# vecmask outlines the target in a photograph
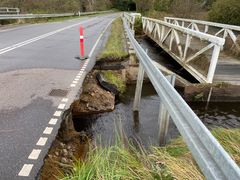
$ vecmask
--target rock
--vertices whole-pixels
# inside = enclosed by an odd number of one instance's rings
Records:
[[[71,146],[69,144],[67,147],[68,150],[71,150]]]
[[[60,142],[60,144],[59,144],[61,148],[64,148],[65,144],[64,146],[64,143]]]
[[[71,152],[69,152],[69,156],[72,157],[73,157],[73,153]]]
[[[66,164],[68,163],[67,159],[63,157],[62,157],[60,161],[61,163]]]
[[[63,156],[67,156],[68,154],[68,153],[67,149],[64,149],[62,150]]]
[[[71,160],[67,160],[69,161],[69,164],[73,164],[73,160],[69,159]]]
[[[56,151],[55,154],[57,156],[59,156],[59,152]]]

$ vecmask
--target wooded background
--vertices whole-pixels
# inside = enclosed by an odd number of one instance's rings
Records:
[[[19,7],[22,13],[62,13],[66,12],[91,11],[98,11],[112,9],[116,9],[124,11],[137,11],[145,15],[151,16],[155,18],[159,18],[165,14],[180,17],[200,19],[208,20],[225,23],[231,24],[240,25],[240,0],[0,0],[0,7]]]

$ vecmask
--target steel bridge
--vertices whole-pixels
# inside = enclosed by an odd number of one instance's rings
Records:
[[[205,175],[206,179],[213,179],[217,180],[222,179],[236,180],[240,179],[240,169],[227,152],[223,148],[184,100],[179,93],[173,87],[175,77],[165,77],[144,49],[140,45],[134,37],[134,24],[132,24],[136,15],[128,14],[124,13],[123,20],[127,37],[130,42],[131,46],[134,50],[139,61],[139,67],[137,83],[133,108],[133,111],[139,111],[144,73],[148,76],[160,99],[160,104],[158,121],[159,125],[159,143],[164,145],[170,117],[178,129],[188,147],[202,172]],[[213,81],[215,71],[221,50],[225,43],[225,39],[208,34],[189,28],[184,27],[163,21],[144,17],[142,17],[143,29],[146,34],[156,42],[176,60],[200,81],[210,83]],[[191,61],[200,56],[207,51],[209,51],[205,58],[209,58],[209,66],[205,74],[198,69]],[[199,50],[192,53],[187,53],[192,49],[200,46],[194,44],[197,43],[204,43]],[[195,41],[192,40],[194,37]]]

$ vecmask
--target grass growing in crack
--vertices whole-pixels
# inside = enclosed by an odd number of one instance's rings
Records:
[[[133,180],[138,179],[161,179],[165,180],[180,179],[205,179],[192,157],[191,154],[186,145],[181,138],[177,138],[165,147],[151,147],[151,150],[147,152],[141,147],[136,148],[128,142],[128,144],[118,140],[115,144],[109,147],[99,147],[91,148],[85,161],[78,161],[74,167],[71,174],[62,178],[65,180],[76,179],[81,180],[100,179],[104,180],[109,179],[129,179]],[[229,129],[217,128],[212,131],[212,133],[220,143],[239,165],[240,163],[240,129]]]
[[[108,40],[104,50],[103,51],[100,55],[99,58],[99,60],[104,59],[109,59],[118,60],[125,59],[128,55],[124,48],[124,42],[125,44],[124,37],[124,33],[123,35],[124,29],[121,18],[117,18],[112,24],[111,31],[111,33]]]
[[[126,82],[122,79],[120,75],[113,71],[102,71],[104,78],[108,81],[116,86],[120,92],[120,93],[124,93],[126,89]]]

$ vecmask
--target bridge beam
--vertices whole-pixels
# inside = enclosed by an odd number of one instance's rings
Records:
[[[135,95],[133,106],[133,111],[139,111],[140,102],[141,98],[142,88],[144,76],[144,71],[143,67],[141,63],[139,63],[139,67],[138,74],[137,82],[136,86]]]
[[[167,134],[168,132],[170,116],[167,110],[164,106],[163,103],[160,103],[160,107],[158,120],[159,128],[159,142],[160,146],[165,145],[166,141]],[[170,75],[166,77],[168,81],[169,81],[172,86],[176,85],[175,84],[175,80],[176,78],[175,74],[171,74],[173,75]]]

